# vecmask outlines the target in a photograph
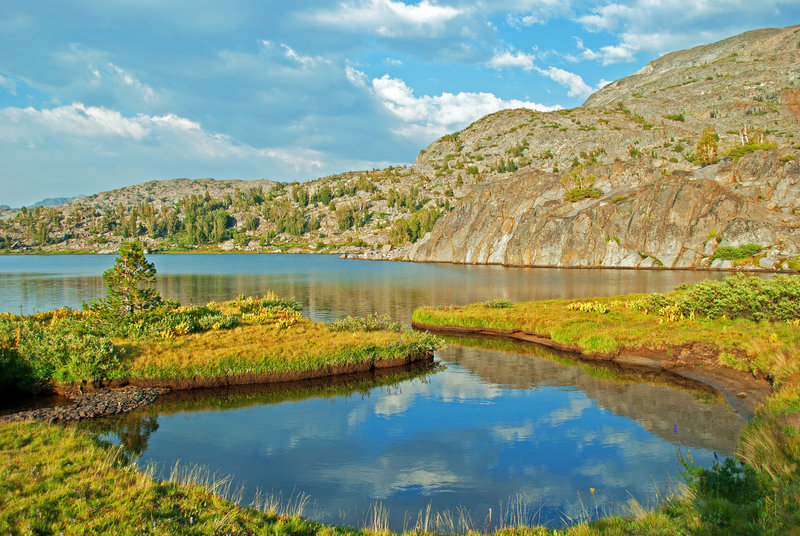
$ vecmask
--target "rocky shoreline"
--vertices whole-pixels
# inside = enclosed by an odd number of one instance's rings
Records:
[[[154,402],[159,396],[168,392],[202,388],[212,388],[261,384],[284,383],[324,379],[398,367],[433,361],[433,355],[421,353],[393,359],[376,359],[353,365],[328,367],[321,370],[268,374],[234,375],[209,378],[175,379],[131,379],[128,385],[121,387],[93,389],[84,391],[67,390],[67,394],[73,404],[24,411],[0,416],[0,422],[40,421],[49,422],[74,422],[82,420],[106,417],[129,412]]]
[[[147,388],[132,386],[127,387],[98,389],[72,395],[68,397],[73,403],[68,405],[36,409],[0,416],[0,422],[42,421],[47,422],[72,422],[109,416],[129,412],[154,402],[159,396],[168,390],[161,388]]]

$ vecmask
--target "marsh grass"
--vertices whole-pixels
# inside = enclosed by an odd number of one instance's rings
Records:
[[[63,309],[27,316],[0,314],[0,386],[38,386],[52,382],[65,383],[134,378],[157,379],[215,378],[236,375],[263,375],[310,371],[323,371],[368,362],[430,353],[440,346],[438,339],[428,334],[410,332],[385,317],[373,315],[364,319],[352,319],[345,330],[313,322],[301,316],[299,304],[292,298],[282,298],[269,291],[264,297],[241,297],[222,303],[210,303],[205,306],[179,307],[173,303],[110,323],[92,312],[82,312]]]
[[[414,311],[413,321],[426,325],[497,329],[511,331],[519,330],[545,337],[586,354],[613,354],[623,349],[663,351],[668,352],[685,343],[701,342],[719,350],[721,358],[719,364],[766,376],[777,386],[782,386],[800,373],[800,320],[800,276],[780,277],[765,281],[753,276],[733,276],[718,282],[703,282],[665,294],[616,296],[596,298],[589,302],[578,302],[571,300],[552,300],[516,303],[513,307],[498,309],[487,308],[481,304],[421,308]]]
[[[265,513],[256,508],[239,506],[223,498],[212,490],[236,497],[239,489],[230,485],[229,479],[212,475],[199,469],[177,467],[168,480],[160,481],[140,470],[116,449],[99,443],[89,434],[72,427],[27,423],[0,425],[0,496],[2,500],[0,511],[0,534],[176,534],[209,535],[213,534],[294,535],[356,535],[362,532],[344,527],[325,526],[302,519],[297,514],[304,511],[306,500],[302,497],[291,499],[273,513]]]

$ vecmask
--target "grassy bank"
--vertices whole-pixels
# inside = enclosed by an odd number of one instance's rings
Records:
[[[800,276],[781,276],[771,280],[737,275],[723,279],[682,286],[671,293],[606,297],[587,300],[555,300],[515,303],[498,300],[462,306],[423,307],[414,311],[413,320],[418,325],[521,331],[545,338],[588,356],[613,356],[623,351],[656,352],[677,356],[681,348],[687,346],[701,346],[707,351],[695,365],[725,367],[767,378],[786,395],[800,395]],[[786,412],[800,411],[800,401],[787,400]]]
[[[269,294],[263,298],[241,297],[228,302],[186,307],[167,302],[154,309],[128,315],[121,320],[92,311],[57,310],[26,316],[0,314],[0,386],[17,387],[33,390],[54,384],[101,383],[115,380],[184,381],[181,385],[191,387],[193,381],[249,376],[253,382],[276,377],[291,379],[312,372],[322,376],[432,352],[441,343],[434,336],[407,331],[400,325],[381,318],[344,321],[331,324],[315,323],[301,316],[300,306],[293,300]]]

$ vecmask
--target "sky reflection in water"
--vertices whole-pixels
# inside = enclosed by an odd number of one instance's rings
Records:
[[[120,419],[96,421],[85,426],[107,432],[142,451],[141,463],[157,462],[166,474],[175,461],[202,465],[245,485],[245,502],[258,488],[288,496],[300,492],[309,493],[320,519],[362,526],[374,501],[386,503],[394,530],[414,525],[418,513],[430,504],[435,512],[466,507],[475,528],[482,528],[490,507],[496,524],[501,506],[522,493],[538,520],[556,526],[598,505],[600,513],[616,511],[631,495],[647,505],[680,471],[675,448],[691,449],[694,461],[708,466],[714,454],[731,454],[744,421],[714,397],[669,386],[632,381],[606,381],[608,374],[535,357],[545,351],[529,346],[465,342],[465,347],[452,346],[438,355],[448,369],[420,379],[411,374],[397,384],[339,392],[308,388],[290,396],[273,394],[282,388],[265,388],[249,402],[231,402],[233,394],[201,398],[191,403],[160,403]],[[308,317],[325,321],[351,314],[384,313],[407,323],[418,305],[458,304],[497,298],[524,300],[666,291],[681,283],[719,275],[685,271],[532,269],[353,261],[327,256],[297,255],[153,255],[161,294],[188,304],[227,300],[239,295],[261,295],[268,289],[300,300]],[[101,273],[113,264],[114,256],[0,256],[1,310],[26,313],[66,305],[72,307],[104,293]]]

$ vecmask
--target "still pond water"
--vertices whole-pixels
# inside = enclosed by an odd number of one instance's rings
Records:
[[[615,376],[608,371],[575,363],[530,345],[464,338],[449,340],[450,346],[437,354],[437,366],[298,385],[177,393],[133,414],[87,424],[167,475],[178,460],[184,467],[199,465],[218,475],[231,475],[246,504],[258,490],[288,499],[302,494],[311,497],[304,514],[326,521],[361,526],[373,517],[376,503],[386,510],[391,529],[413,528],[430,508],[432,529],[438,512],[441,529],[459,528],[459,519],[478,529],[499,525],[509,514],[554,526],[586,516],[619,512],[630,497],[651,505],[682,470],[676,452],[690,453],[695,463],[709,465],[715,455],[731,455],[744,421],[715,395],[630,376]],[[268,289],[298,298],[307,317],[321,321],[378,311],[409,323],[413,309],[421,305],[456,304],[499,298],[522,300],[666,291],[681,283],[712,276],[707,273],[664,271],[530,269],[357,261],[310,255],[153,255],[161,295],[190,304],[263,293]],[[114,256],[1,256],[0,261],[0,310],[26,313],[61,306],[80,307],[81,300],[103,295],[102,272],[113,264]]]

